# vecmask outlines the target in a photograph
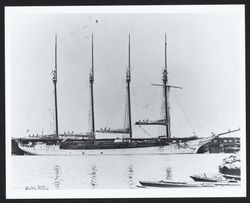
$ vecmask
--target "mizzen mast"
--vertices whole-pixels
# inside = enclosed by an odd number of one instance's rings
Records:
[[[54,85],[54,89],[55,103],[55,118],[56,126],[56,130],[55,132],[57,137],[59,136],[58,131],[58,118],[57,103],[57,35],[55,35],[55,69],[53,71],[53,78],[52,80]]]

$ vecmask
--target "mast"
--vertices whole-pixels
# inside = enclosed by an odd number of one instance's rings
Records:
[[[89,76],[90,93],[91,101],[91,133],[93,137],[94,140],[95,138],[95,130],[94,113],[94,100],[93,91],[94,75],[94,51],[93,36],[93,32],[92,35],[92,64]]]
[[[109,133],[113,133],[128,134],[130,135],[129,139],[131,143],[132,141],[132,133],[131,116],[131,109],[130,94],[130,90],[131,72],[130,55],[130,33],[129,35],[128,52],[128,65],[126,73],[126,98],[125,115],[125,128],[121,129],[123,128],[117,129],[113,129],[105,127],[104,130],[102,127],[101,129],[96,131],[96,132]]]
[[[163,104],[164,114],[162,119],[154,120],[140,120],[135,123],[135,125],[161,125],[166,126],[166,135],[167,139],[170,139],[171,137],[170,118],[170,110],[169,112],[170,106],[169,98],[170,92],[170,88],[175,88],[182,89],[182,87],[171,85],[168,84],[168,80],[167,61],[167,38],[165,33],[165,65],[164,69],[162,73],[162,84],[151,84],[154,86],[159,86],[163,87]]]
[[[166,122],[166,134],[167,138],[171,138],[170,124],[170,120],[169,103],[169,91],[170,89],[168,85],[168,80],[167,63],[167,38],[165,33],[165,66],[163,71],[163,75],[162,79],[163,83],[164,101],[165,113],[164,111]]]
[[[56,134],[57,138],[59,136],[58,131],[58,118],[57,103],[57,35],[55,35],[55,68],[53,72],[53,77],[52,81],[53,79],[54,88],[55,104],[55,113],[56,129]]]
[[[129,37],[128,52],[128,66],[126,74],[126,86],[127,94],[128,110],[128,120],[129,118],[128,125],[129,133],[130,137],[130,141],[132,141],[132,135],[131,118],[131,112],[130,95],[130,89],[131,73],[130,56],[130,35],[129,33]]]

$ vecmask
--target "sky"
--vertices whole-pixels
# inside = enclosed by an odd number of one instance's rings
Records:
[[[23,137],[32,134],[52,134],[55,128],[54,119],[54,101],[52,77],[51,73],[54,68],[54,45],[55,33],[58,38],[58,111],[59,133],[69,132],[83,133],[88,131],[88,119],[90,99],[88,79],[91,63],[91,33],[94,37],[94,67],[95,71],[94,92],[95,120],[96,130],[105,127],[122,128],[124,124],[125,112],[125,75],[128,64],[128,35],[131,34],[131,101],[132,123],[144,119],[161,119],[162,88],[150,85],[154,83],[161,83],[161,78],[164,65],[164,35],[167,34],[167,60],[169,84],[179,86],[184,89],[171,89],[170,97],[171,129],[173,137],[185,137],[192,136],[194,131],[200,137],[207,137],[213,132],[218,133],[243,127],[241,122],[243,117],[242,104],[244,88],[241,83],[244,79],[244,24],[242,12],[242,8],[226,6],[216,10],[210,9],[208,13],[204,8],[190,12],[188,5],[185,10],[172,12],[169,8],[160,12],[129,12],[129,8],[122,12],[117,11],[103,12],[98,9],[94,12],[79,8],[76,12],[71,7],[59,12],[56,6],[48,12],[47,8],[40,8],[38,13],[34,8],[8,8],[5,19],[6,37],[6,63],[7,123],[11,130],[11,137]],[[158,126],[147,126],[143,128],[153,137],[159,136],[161,131]],[[133,125],[133,137],[150,137],[137,126]],[[97,134],[97,137],[118,137],[118,135]]]

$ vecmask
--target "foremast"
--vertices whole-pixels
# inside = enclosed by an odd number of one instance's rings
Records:
[[[93,92],[94,76],[94,45],[93,38],[93,34],[92,32],[91,50],[92,60],[91,64],[91,68],[89,76],[89,80],[90,94],[90,115],[91,113],[90,118],[91,121],[90,125],[91,125],[90,129],[90,133],[93,139],[95,139],[95,127],[94,110],[94,97]]]
[[[131,105],[130,100],[131,102],[130,97],[130,87],[131,77],[131,73],[130,56],[130,35],[129,33],[129,37],[128,52],[128,66],[126,74],[126,84],[127,96],[128,112],[128,129],[130,137],[130,141],[132,141],[132,134],[131,117]]]
[[[57,35],[55,35],[55,64],[54,68],[55,68],[53,71],[53,76],[52,80],[54,85],[54,91],[55,107],[55,122],[56,126],[55,133],[57,137],[59,137],[58,130],[58,117],[57,102]]]

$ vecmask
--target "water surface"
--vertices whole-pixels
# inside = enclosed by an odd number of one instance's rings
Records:
[[[139,180],[161,180],[170,179],[192,181],[189,177],[190,175],[202,173],[218,173],[218,167],[224,158],[229,156],[229,154],[172,154],[170,155],[110,155],[76,156],[12,156],[12,188],[23,190],[28,187],[46,186],[46,188],[51,190],[66,189],[135,189],[139,184]]]

